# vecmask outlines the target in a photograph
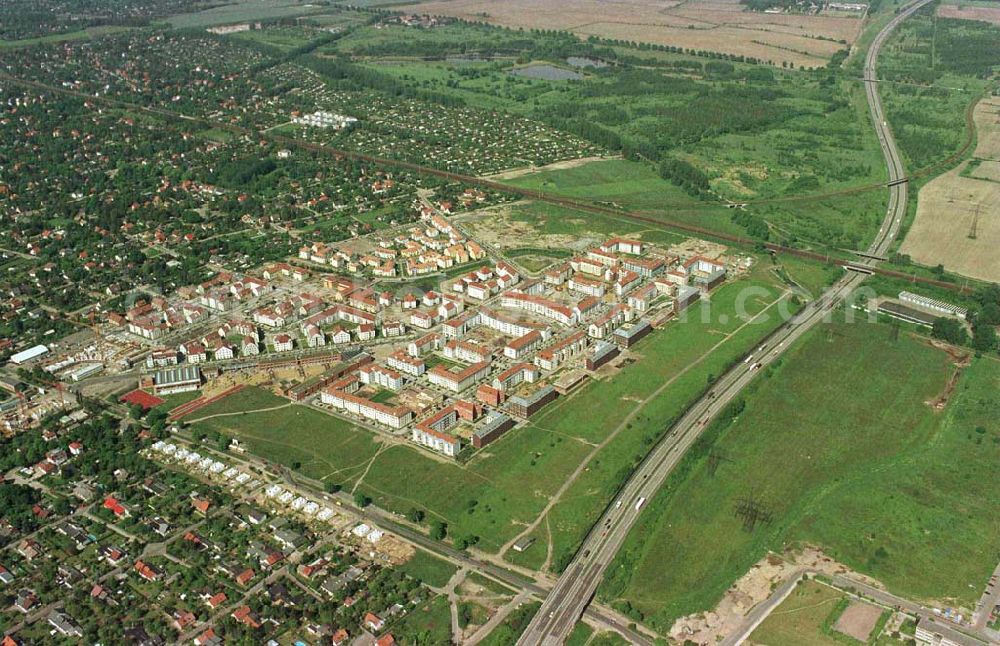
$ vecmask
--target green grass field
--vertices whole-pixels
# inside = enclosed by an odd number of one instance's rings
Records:
[[[679,467],[649,505],[607,575],[599,595],[605,600],[633,606],[652,626],[665,629],[679,616],[712,608],[729,585],[766,553],[800,541],[818,544],[834,558],[875,577],[903,596],[955,604],[972,604],[996,563],[1000,542],[995,523],[1000,482],[988,475],[1000,453],[1000,400],[994,395],[1000,379],[1000,364],[991,359],[976,360],[964,373],[945,412],[935,412],[926,403],[944,392],[953,369],[946,354],[907,334],[892,342],[889,325],[836,323],[819,327],[750,389],[746,410],[731,425],[715,424],[708,433],[718,454],[725,456],[713,476],[704,450],[696,453]],[[735,503],[751,489],[773,515],[773,521],[746,532],[734,512]]]
[[[652,160],[605,162],[518,178],[514,183],[580,199],[619,204],[626,208],[727,233],[744,233],[720,202],[826,194],[884,182],[885,167],[857,75],[835,69],[806,72],[727,62],[707,62],[694,56],[602,44],[588,54],[619,64],[600,70],[584,70],[582,79],[571,82],[523,78],[511,75],[511,68],[530,61],[563,67],[574,48],[588,47],[558,34],[535,34],[532,38],[480,25],[455,24],[414,34],[395,27],[362,27],[320,51],[357,57],[370,71],[405,87],[431,92],[443,101],[461,101],[467,105],[529,117],[588,138],[614,152],[635,150],[630,159]],[[768,222],[772,238],[799,246],[858,247],[872,238],[884,208],[884,191],[875,190],[807,202],[750,206],[749,214]],[[700,190],[686,190],[660,177],[660,159],[687,162],[703,176]]]
[[[200,409],[190,416],[194,420],[216,415],[223,415],[276,407],[289,404],[290,401],[261,388],[248,387],[226,397]]]
[[[307,476],[345,485],[353,484],[375,456],[380,446],[372,433],[340,419],[303,406],[289,406],[266,412],[218,417],[196,423],[192,428],[204,431],[217,431],[237,437],[248,445],[251,451],[264,458],[289,466],[300,464],[299,469]],[[226,405],[224,411],[229,412],[239,405],[247,406],[246,410],[255,410],[271,403],[271,394],[255,389],[247,389],[232,397],[243,395],[241,402],[223,400],[214,406]]]
[[[403,565],[399,569],[410,576],[437,588],[444,587],[457,570],[454,565],[427,552],[418,549],[413,557]]]
[[[755,322],[747,323],[734,315],[740,301],[745,301],[746,316],[754,317],[779,297],[778,288],[763,282],[729,284],[713,293],[711,302],[694,307],[685,319],[670,324],[666,330],[643,341],[634,351],[643,358],[611,379],[593,383],[571,397],[560,400],[532,420],[531,427],[537,431],[576,437],[597,445],[619,427],[627,413],[635,409],[637,403],[648,400],[611,442],[607,443],[549,513],[547,527],[544,522],[532,534],[537,543],[523,553],[510,551],[504,556],[516,564],[537,568],[544,563],[549,530],[552,536],[553,568],[560,570],[576,550],[590,526],[596,521],[629,471],[645,454],[655,440],[707,386],[709,375],[719,375],[730,365],[740,359],[781,321],[774,307]],[[663,384],[668,384],[659,394],[653,395]]]
[[[844,594],[830,587],[814,581],[803,581],[792,592],[786,600],[779,605],[751,635],[750,639],[755,643],[777,646],[785,644],[794,644],[802,646],[840,646],[845,642],[824,632],[823,628],[841,600],[845,598]]]
[[[426,644],[446,644],[451,642],[451,622],[449,600],[444,596],[436,596],[431,600],[411,609],[401,620],[392,623],[389,627],[398,643],[404,645],[422,646]]]
[[[593,628],[582,622],[578,622],[567,639],[566,646],[585,646],[585,645],[593,634]]]

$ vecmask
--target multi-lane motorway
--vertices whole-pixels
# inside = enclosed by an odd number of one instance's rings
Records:
[[[902,163],[891,132],[887,125],[878,91],[876,63],[881,47],[894,29],[904,20],[931,0],[916,0],[901,11],[876,35],[865,57],[864,80],[870,113],[887,164],[889,199],[887,212],[881,228],[867,251],[870,257],[857,262],[858,271],[850,270],[804,310],[780,326],[754,353],[750,360],[738,363],[717,381],[713,390],[697,401],[652,450],[636,470],[584,541],[576,556],[556,584],[518,643],[525,646],[562,644],[590,602],[606,570],[642,511],[644,501],[651,498],[710,421],[752,381],[759,371],[779,357],[788,347],[827,317],[865,278],[866,274],[889,249],[898,232],[906,211],[908,192]]]

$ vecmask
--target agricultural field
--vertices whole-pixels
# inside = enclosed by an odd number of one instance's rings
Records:
[[[177,14],[169,17],[167,21],[173,28],[200,28],[223,24],[284,18],[322,12],[323,8],[311,3],[299,0],[239,0],[235,2],[223,4],[198,11]]]
[[[996,25],[1000,25],[1000,8],[994,2],[971,0],[948,0],[939,4],[937,10],[937,16],[945,18],[987,22]]]
[[[863,322],[822,325],[799,343],[777,367],[765,373],[746,396],[745,410],[733,419],[716,420],[698,450],[692,451],[649,505],[607,574],[599,596],[664,631],[680,616],[712,608],[726,589],[768,550],[804,543],[818,546],[837,561],[880,580],[894,593],[943,605],[971,608],[994,566],[999,545],[993,522],[1000,485],[987,476],[1000,452],[1000,429],[995,425],[1000,404],[992,394],[1000,381],[1000,366],[990,358],[953,357],[908,332],[893,340],[890,326]],[[736,502],[752,493],[770,517],[748,529],[734,513]],[[968,481],[989,482],[989,490],[967,488]]]
[[[916,216],[899,251],[908,255],[916,262],[930,266],[942,265],[946,270],[970,277],[993,282],[1000,281],[1000,260],[995,252],[1000,244],[1000,98],[986,96],[976,106],[974,116],[977,134],[976,148],[971,159],[963,162],[957,167],[927,182],[919,192]]]
[[[730,0],[699,0],[693,3],[672,3],[665,5],[633,0],[617,3],[612,7],[595,0],[561,0],[543,3],[516,0],[500,4],[479,0],[432,1],[406,6],[406,10],[422,13],[451,16],[471,21],[483,21],[512,28],[566,30],[580,36],[672,46],[690,50],[707,50],[802,68],[822,67],[838,49],[851,45],[861,29],[861,14],[831,15],[767,14],[748,10],[743,4]]]

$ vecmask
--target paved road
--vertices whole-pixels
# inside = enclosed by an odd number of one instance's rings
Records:
[[[867,273],[849,271],[806,309],[779,327],[755,352],[753,360],[739,363],[719,379],[714,389],[693,405],[650,452],[588,535],[576,556],[564,573],[519,641],[519,645],[559,644],[563,643],[589,604],[607,568],[641,513],[641,501],[652,497],[713,417],[738,396],[760,370],[782,355],[786,349],[827,317],[866,277]],[[885,157],[889,179],[889,203],[883,224],[866,253],[880,258],[888,251],[900,228],[907,207],[907,182],[894,183],[905,178],[902,163],[891,132],[887,125],[878,91],[875,65],[880,49],[893,30],[904,20],[931,0],[916,0],[897,15],[877,34],[866,56],[864,70],[867,99],[873,123]],[[871,258],[858,261],[858,266],[868,272],[878,262]]]
[[[1000,643],[1000,632],[988,627],[990,616],[994,607],[1000,605],[1000,565],[998,565],[992,575],[982,596],[973,618],[973,626],[978,630],[987,635],[993,640]]]

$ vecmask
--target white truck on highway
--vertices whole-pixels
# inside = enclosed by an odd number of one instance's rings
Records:
[[[639,497],[634,507],[637,512],[641,507],[642,507],[646,500],[646,498],[644,497]]]

